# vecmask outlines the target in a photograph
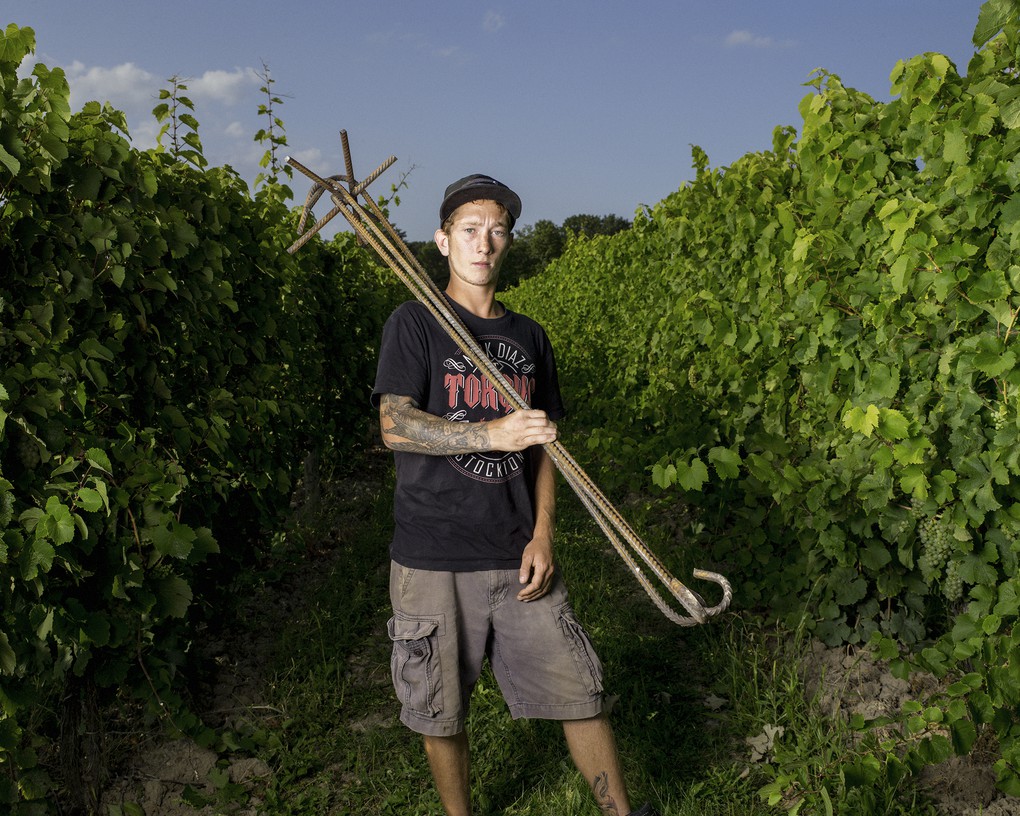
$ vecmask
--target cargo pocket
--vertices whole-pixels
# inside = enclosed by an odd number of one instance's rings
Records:
[[[439,621],[434,618],[410,618],[397,614],[388,621],[388,631],[393,644],[391,671],[394,687],[399,700],[407,710],[423,716],[434,717],[442,712],[441,695],[442,686],[437,636]]]
[[[569,645],[579,675],[588,693],[596,696],[603,691],[603,667],[586,632],[568,602],[555,610],[562,631]]]

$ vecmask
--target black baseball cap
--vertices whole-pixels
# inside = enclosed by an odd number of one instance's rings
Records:
[[[475,200],[493,200],[502,204],[507,210],[510,216],[510,228],[512,229],[522,210],[521,200],[515,192],[505,185],[489,176],[481,174],[473,174],[460,179],[449,185],[446,189],[440,209],[440,224],[444,223],[449,216],[461,205]]]

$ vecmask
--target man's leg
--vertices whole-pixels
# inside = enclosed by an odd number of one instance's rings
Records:
[[[449,737],[425,736],[425,749],[437,791],[448,816],[470,816],[469,759],[469,746],[466,731]]]
[[[591,719],[563,721],[564,733],[574,764],[591,786],[597,802],[603,813],[613,816],[627,816],[631,811],[612,729],[605,714],[601,714]]]

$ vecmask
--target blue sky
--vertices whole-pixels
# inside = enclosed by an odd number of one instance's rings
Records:
[[[150,113],[170,75],[187,79],[207,157],[213,165],[229,164],[253,181],[262,149],[251,140],[260,123],[257,71],[268,65],[280,96],[290,153],[324,175],[344,172],[338,130],[349,131],[356,177],[362,177],[393,153],[399,161],[371,188],[382,193],[410,171],[393,219],[413,240],[430,239],[435,228],[441,192],[451,180],[473,172],[489,173],[515,188],[525,202],[521,225],[583,213],[631,218],[638,207],[656,203],[692,177],[690,144],[705,148],[713,167],[728,165],[745,153],[768,149],[776,125],[800,125],[797,107],[813,69],[824,68],[879,100],[889,99],[889,75],[897,61],[928,51],[946,54],[965,74],[981,0],[617,0],[602,2],[574,0],[432,0],[292,0],[288,2],[197,0],[151,3],[134,0],[3,0],[0,21],[34,28],[38,61],[67,71],[75,111],[88,99],[108,100],[126,113],[134,145],[150,147],[158,129]],[[292,185],[300,201],[309,187],[301,176]]]

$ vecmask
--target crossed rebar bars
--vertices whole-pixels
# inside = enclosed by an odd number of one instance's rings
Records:
[[[321,177],[291,157],[287,163],[315,182],[306,199],[299,227],[300,237],[287,251],[295,252],[337,215],[342,214],[349,223],[360,241],[370,246],[440,323],[464,353],[514,410],[526,410],[530,406],[513,388],[482,349],[461,319],[449,306],[443,293],[422,267],[371,197],[365,193],[366,187],[397,160],[392,155],[361,183],[355,180],[346,130],[341,135],[346,174]],[[673,576],[641,540],[621,515],[558,440],[543,446],[554,463],[654,603],[668,619],[682,626],[698,625],[729,607],[732,595],[730,583],[718,573],[696,569],[693,577],[718,583],[723,589],[723,598],[716,606],[706,607],[702,598]],[[667,603],[638,562],[637,557],[687,611],[689,616],[680,615]],[[305,230],[313,206],[325,192],[329,194],[334,209]],[[366,207],[359,203],[358,196],[364,197]]]

